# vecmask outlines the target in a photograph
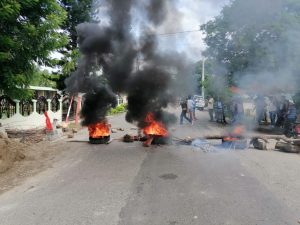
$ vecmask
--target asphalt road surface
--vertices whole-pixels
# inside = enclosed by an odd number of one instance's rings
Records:
[[[123,143],[117,140],[108,145],[93,145],[83,142],[70,142],[63,140],[60,147],[65,149],[51,168],[27,180],[21,185],[5,193],[0,196],[0,225],[7,225],[119,225],[252,225],[274,225],[297,224],[300,217],[300,164],[299,155],[295,154],[291,155],[273,151],[264,152],[253,150],[237,151],[225,149],[203,153],[201,149],[181,145],[153,146],[145,149],[140,142],[130,143]],[[181,126],[176,125],[173,130],[175,136],[195,136],[203,134],[221,132],[222,127],[208,122],[207,112],[198,112],[198,120],[194,126],[187,124]],[[126,131],[113,134],[114,138],[122,137],[126,133],[135,133],[131,124],[124,123],[124,115],[109,118],[113,127],[123,127]],[[87,131],[83,130],[76,135],[75,140],[87,140]]]

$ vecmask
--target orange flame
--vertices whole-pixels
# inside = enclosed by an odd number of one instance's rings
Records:
[[[95,124],[93,124],[88,126],[89,136],[92,138],[98,138],[110,136],[110,127],[111,125],[106,122],[99,122]]]
[[[224,141],[237,141],[241,138],[238,137],[244,136],[243,135],[245,131],[245,127],[243,126],[238,126],[234,127],[233,131],[226,137],[224,137]]]
[[[145,119],[145,122],[148,123],[148,127],[147,125],[143,130],[145,134],[146,135],[150,135],[167,136],[168,134],[168,132],[165,126],[160,122],[155,121],[153,113],[148,113]]]

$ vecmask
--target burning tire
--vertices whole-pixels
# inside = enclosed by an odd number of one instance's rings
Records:
[[[97,123],[89,125],[88,127],[89,135],[89,143],[92,144],[107,144],[110,140],[110,131],[111,125],[106,122],[108,121],[104,120]]]
[[[110,136],[106,136],[106,137],[95,138],[89,137],[89,143],[92,144],[105,144],[109,142],[110,140]]]

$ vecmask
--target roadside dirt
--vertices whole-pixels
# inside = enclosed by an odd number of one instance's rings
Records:
[[[20,142],[6,138],[0,138],[0,173],[3,173],[10,169],[13,166],[14,162],[23,160],[26,156],[24,154],[24,150],[26,149],[26,145],[20,143]]]
[[[38,143],[32,144],[24,144],[20,143],[20,140],[16,139],[0,138],[0,194],[22,183],[25,179],[38,173],[48,168],[51,168],[56,158],[63,149],[63,143],[60,142],[52,143],[48,141],[43,141]]]

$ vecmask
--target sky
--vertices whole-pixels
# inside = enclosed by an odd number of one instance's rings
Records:
[[[161,34],[194,30],[199,30],[199,32],[186,33],[174,35],[158,35],[161,48],[168,50],[169,49],[174,50],[175,45],[178,51],[186,53],[188,57],[194,61],[198,61],[201,57],[201,53],[206,47],[203,41],[203,35],[199,29],[201,25],[212,19],[219,14],[225,4],[228,4],[230,0],[168,0],[176,4],[173,5],[169,4],[168,11],[168,15],[164,23],[156,29],[156,33]],[[133,11],[132,26],[132,32],[139,36],[139,34],[143,28],[144,12]],[[97,11],[98,17],[101,20],[100,25],[109,25],[109,21],[107,20],[108,8],[102,3]],[[102,2],[105,0],[100,0],[98,1]],[[143,1],[147,2],[147,0],[139,0]]]
[[[181,16],[180,16],[180,24],[174,27],[168,26],[170,28],[162,27],[159,31],[159,33],[166,33],[180,31],[185,31],[196,30],[200,29],[200,26],[211,20],[220,13],[224,5],[228,4],[230,0],[177,0],[177,8]],[[199,32],[186,33],[182,34],[163,36],[159,38],[163,44],[168,48],[168,43],[175,41],[177,47],[179,51],[186,53],[189,58],[194,61],[199,61],[202,57],[201,53],[206,47],[203,38],[204,38],[203,34],[200,30]],[[169,18],[174,24],[179,21],[175,18]],[[171,48],[174,48],[172,44]]]
[[[165,22],[156,30],[157,34],[174,33],[184,31],[199,30],[199,32],[184,33],[173,35],[159,35],[158,38],[161,48],[165,50],[174,50],[174,46],[176,46],[176,50],[186,55],[191,61],[195,62],[201,60],[203,51],[205,50],[206,46],[203,40],[203,33],[199,29],[201,25],[212,19],[219,14],[223,6],[229,3],[230,0],[174,0],[176,9],[172,8],[169,8],[169,12]],[[108,25],[108,21],[104,18],[107,16],[107,9],[103,4],[98,12],[102,25]],[[142,29],[139,26],[139,21],[143,18],[139,13],[135,13],[136,16],[132,20],[134,23],[132,28],[133,32],[138,32]],[[52,55],[53,58],[59,58],[62,56],[55,51]],[[52,68],[51,70],[56,70]]]

